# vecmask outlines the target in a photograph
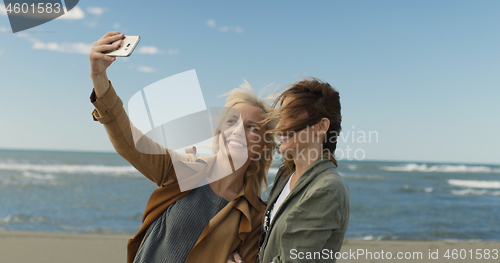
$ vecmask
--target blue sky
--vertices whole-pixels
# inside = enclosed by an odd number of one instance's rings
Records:
[[[341,95],[343,122],[343,135],[338,146],[346,159],[354,159],[445,162],[500,163],[500,122],[498,116],[500,112],[500,68],[499,1],[201,1],[89,1],[81,0],[72,13],[29,30],[13,34],[4,11],[0,9],[0,73],[2,96],[0,107],[0,149],[31,149],[113,151],[103,127],[91,119],[92,108],[88,98],[93,87],[89,74],[88,52],[92,43],[108,31],[117,30],[129,35],[141,35],[141,42],[133,55],[126,59],[120,58],[108,69],[108,75],[123,101],[127,101],[137,91],[163,78],[192,69],[196,70],[207,106],[221,106],[225,100],[218,96],[240,85],[245,78],[257,91],[270,84],[277,88],[296,81],[302,76],[313,76],[328,82],[338,89]]]

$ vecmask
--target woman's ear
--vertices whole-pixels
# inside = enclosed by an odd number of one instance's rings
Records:
[[[330,120],[327,118],[323,118],[318,122],[317,127],[317,129],[318,135],[322,136],[322,135],[326,134],[329,128],[330,124]]]

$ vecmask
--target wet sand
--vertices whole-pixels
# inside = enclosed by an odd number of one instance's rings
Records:
[[[89,262],[124,263],[126,259],[126,244],[131,235],[78,234],[0,231],[0,262],[5,263],[85,263]],[[341,253],[344,258],[336,261],[341,262],[421,262],[500,262],[500,254],[494,253],[494,249],[500,250],[500,242],[479,241],[475,242],[459,241],[407,241],[345,240]],[[304,257],[304,262],[308,262],[306,253],[300,254],[299,250],[290,256]],[[484,259],[487,255],[485,248],[490,250],[489,259]],[[449,253],[449,258],[445,258],[447,249]],[[327,253],[322,253],[322,258],[326,257]],[[483,259],[475,259],[481,255]],[[315,257],[310,252],[308,256]],[[403,259],[396,259],[399,255]],[[460,259],[461,255],[467,259]],[[392,259],[386,258],[392,255]]]

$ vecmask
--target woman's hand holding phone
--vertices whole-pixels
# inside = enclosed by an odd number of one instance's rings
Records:
[[[109,81],[106,74],[106,70],[112,63],[116,58],[103,53],[103,52],[115,50],[120,46],[120,42],[112,45],[109,44],[124,38],[124,34],[114,31],[109,31],[105,35],[95,42],[94,42],[89,55],[90,61],[91,70],[90,74],[94,84],[94,87],[97,97],[99,97],[107,91],[109,87]]]
[[[115,50],[120,46],[119,42],[111,45],[109,44],[124,38],[124,35],[118,32],[114,31],[114,32],[110,31],[101,38],[95,42],[94,42],[89,55],[91,66],[91,75],[97,75],[105,73],[107,68],[116,58],[103,53],[103,52]]]

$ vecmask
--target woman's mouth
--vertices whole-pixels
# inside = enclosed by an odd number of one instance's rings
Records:
[[[232,148],[241,149],[246,148],[246,145],[240,141],[236,140],[227,140],[227,145]]]
[[[281,136],[280,139],[280,143],[284,143],[288,141],[289,141],[289,140],[291,136],[287,135],[288,136]]]

